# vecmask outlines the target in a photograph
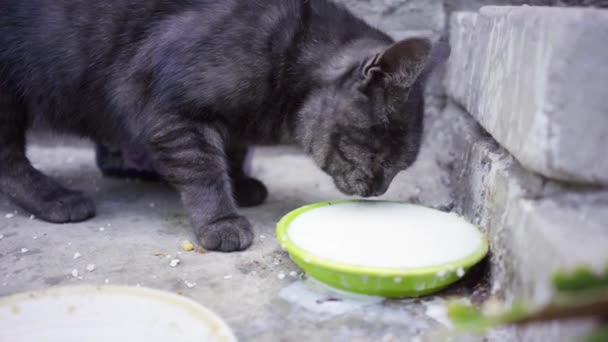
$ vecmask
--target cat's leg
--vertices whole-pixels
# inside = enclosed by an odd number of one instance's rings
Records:
[[[189,213],[195,234],[200,244],[207,249],[228,252],[246,249],[253,242],[253,233],[251,225],[247,219],[239,215],[233,195],[228,162],[225,151],[226,141],[220,130],[214,127],[191,122],[185,122],[180,118],[174,118],[169,122],[159,122],[145,135],[155,160],[155,166],[163,178],[176,187],[180,193],[182,201]]]
[[[129,178],[140,179],[146,181],[161,181],[162,179],[158,173],[154,169],[152,163],[143,147],[137,146],[131,146],[116,148],[103,143],[96,143],[96,162],[98,167],[104,176],[116,178]]]
[[[93,216],[95,212],[94,203],[80,192],[69,190],[60,185],[34,168],[25,155],[25,133],[27,126],[27,118],[24,108],[18,104],[14,96],[0,87],[0,191],[6,195],[23,208],[39,218],[50,222],[61,223],[82,221]]]
[[[235,141],[231,141],[227,148],[228,157],[230,169],[230,174],[232,179],[234,196],[238,206],[245,207],[255,206],[263,203],[267,197],[268,193],[265,185],[260,181],[247,175],[244,170],[244,165],[247,155],[247,147],[245,144]]]

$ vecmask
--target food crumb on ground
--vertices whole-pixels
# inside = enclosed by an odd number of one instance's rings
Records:
[[[81,257],[82,255],[78,252],[76,252],[75,254],[74,252],[73,259],[77,259]]]
[[[21,248],[21,253],[27,253],[29,250],[26,248]]]
[[[79,273],[77,269],[73,269],[71,272],[71,275],[75,278],[79,278]]]
[[[95,264],[89,264],[86,266],[86,270],[90,272],[94,271],[96,268]]]
[[[105,231],[105,228],[104,227],[100,227],[99,230],[101,232]]]
[[[185,240],[181,242],[180,246],[182,250],[186,251],[190,251],[194,250],[194,246],[192,242],[188,240]]]
[[[279,279],[283,279],[287,276],[282,272],[278,274],[277,277]]]
[[[196,283],[194,282],[190,282],[186,280],[184,280],[185,285],[189,288],[192,288],[196,286]]]
[[[225,275],[223,278],[227,280],[230,279],[232,279],[232,275]]]
[[[288,274],[292,277],[297,277],[297,273],[296,271],[292,271]]]
[[[179,259],[172,259],[169,264],[172,267],[176,267],[180,264],[181,260]]]

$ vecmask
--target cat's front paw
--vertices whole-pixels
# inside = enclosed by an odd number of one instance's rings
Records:
[[[221,219],[212,223],[202,226],[195,232],[199,243],[207,250],[213,250],[225,252],[239,251],[247,248],[252,244],[254,236],[251,225],[247,219],[241,216],[235,216]]]
[[[49,222],[58,223],[80,222],[92,217],[95,215],[95,206],[93,201],[80,192],[64,189],[60,189],[41,197],[42,203],[35,208],[26,208],[38,218]]]
[[[256,179],[252,178],[243,178],[234,180],[234,191],[235,199],[238,205],[242,207],[249,207],[258,205],[263,203],[268,196],[268,192],[265,185],[260,181]]]

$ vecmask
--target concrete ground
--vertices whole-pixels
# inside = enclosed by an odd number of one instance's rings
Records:
[[[255,243],[247,251],[232,254],[180,252],[180,241],[193,238],[188,220],[175,192],[166,185],[103,178],[95,166],[93,150],[86,146],[49,146],[45,143],[30,145],[29,156],[36,167],[72,188],[82,190],[94,199],[97,205],[97,217],[79,224],[56,225],[37,220],[0,196],[0,295],[9,295],[21,291],[58,286],[84,284],[121,284],[145,286],[180,293],[205,305],[223,317],[242,341],[303,341],[307,340],[364,341],[415,340],[446,326],[445,299],[448,295],[471,297],[473,301],[487,292],[483,282],[483,270],[467,277],[458,285],[444,293],[421,299],[387,300],[349,296],[334,292],[306,279],[279,246],[274,233],[276,223],[284,214],[297,207],[313,202],[344,197],[334,188],[330,178],[322,173],[308,158],[289,148],[254,150],[250,172],[265,182],[271,194],[264,205],[241,211],[253,222],[256,232]],[[448,158],[441,130],[450,125],[442,122],[436,111],[430,110],[426,138],[419,161],[410,169],[399,175],[383,198],[416,202],[435,207],[449,208],[452,203],[448,172],[445,166]],[[182,260],[177,267],[170,267],[170,261],[175,258]],[[86,270],[89,264],[96,265],[93,271]]]

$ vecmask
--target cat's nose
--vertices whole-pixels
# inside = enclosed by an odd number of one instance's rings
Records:
[[[380,196],[384,194],[387,191],[390,184],[383,175],[377,175],[373,180],[371,192],[371,196]]]

